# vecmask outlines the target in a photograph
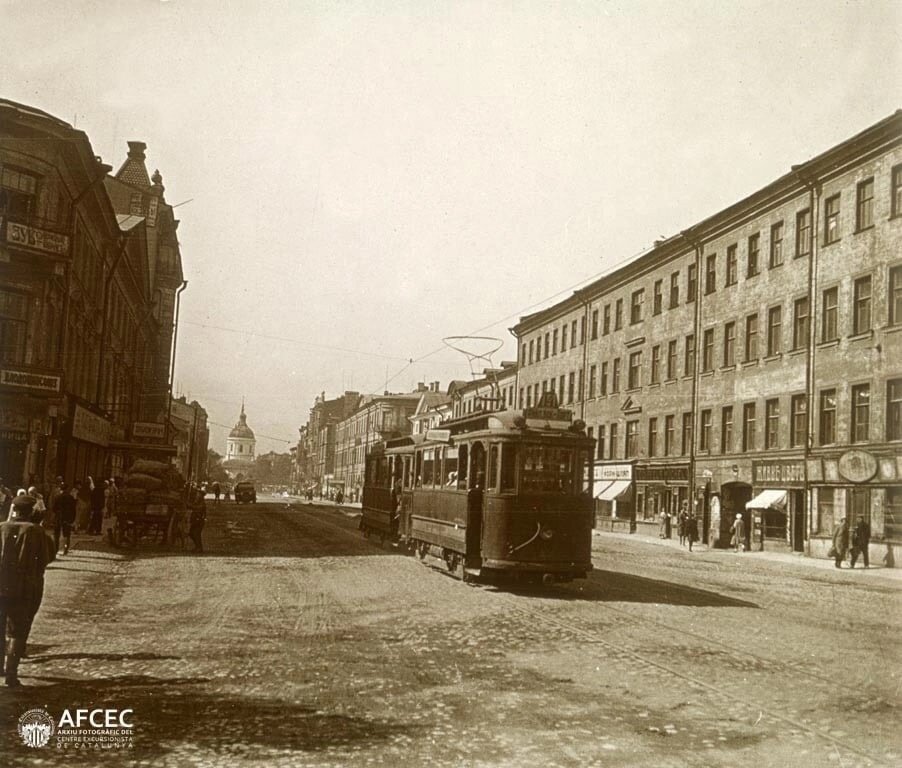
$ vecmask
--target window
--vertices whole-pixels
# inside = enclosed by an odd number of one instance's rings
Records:
[[[823,293],[822,312],[822,342],[828,342],[838,339],[837,309],[838,301],[838,288],[834,287],[825,290]]]
[[[707,452],[711,450],[712,411],[708,409],[701,410],[700,420],[699,450]]]
[[[620,370],[621,362],[620,358],[614,358],[612,364],[611,387],[611,394],[619,392],[620,380]]]
[[[532,364],[534,360],[534,340],[529,340],[529,364]]]
[[[861,231],[869,228],[873,226],[873,207],[874,179],[871,178],[861,182],[857,185],[856,204],[856,231]]]
[[[750,315],[746,317],[745,338],[745,361],[750,361],[757,360],[758,356],[758,317],[756,313]]]
[[[691,452],[693,425],[693,414],[690,412],[685,412],[682,416],[682,430],[681,453],[683,455],[687,455]]]
[[[759,263],[760,241],[760,233],[755,233],[749,237],[748,242],[747,271],[747,277],[752,277],[758,275],[760,270]]]
[[[525,342],[522,346],[521,359],[521,365],[527,365],[527,345]]]
[[[577,321],[573,320],[571,324],[570,341],[571,348],[576,347],[577,343]]]
[[[769,267],[774,268],[783,265],[783,240],[784,228],[782,220],[771,226],[770,255]]]
[[[662,280],[659,279],[654,282],[653,293],[653,315],[659,315],[662,311],[663,298],[662,291]]]
[[[838,520],[841,515],[837,516],[835,513],[835,494],[837,489],[822,486],[817,489],[818,508],[817,509],[817,528],[818,532],[828,534],[832,533],[834,526],[834,519]]]
[[[648,434],[648,453],[649,457],[655,457],[657,453],[657,439],[658,419],[654,417],[649,419]]]
[[[804,447],[807,435],[807,399],[805,395],[794,395],[791,399],[790,447]]]
[[[669,308],[673,309],[677,307],[679,302],[679,272],[675,272],[671,274],[670,281],[670,289]]]
[[[615,307],[614,330],[619,330],[622,328],[623,318],[623,299],[617,299],[615,303]]]
[[[561,373],[559,380],[559,399],[562,403],[564,400],[566,389],[566,375]]]
[[[522,408],[527,407],[525,402],[524,387],[520,387],[518,394],[518,406],[521,410]]]
[[[591,339],[596,340],[598,336],[598,322],[599,318],[597,309],[592,310],[591,331]]]
[[[668,344],[667,373],[667,379],[671,380],[676,378],[677,354],[677,340],[671,340]]]
[[[886,414],[886,440],[902,440],[902,379],[896,379],[887,381]]]
[[[705,292],[707,295],[716,291],[716,254],[711,254],[706,257],[705,274]]]
[[[675,425],[675,418],[672,414],[665,417],[664,446],[664,455],[668,456],[672,454],[673,448]]]
[[[727,367],[735,365],[735,339],[736,325],[734,321],[725,323],[724,328],[723,362],[723,366]]]
[[[713,370],[714,329],[706,329],[703,334],[702,363],[702,372],[708,372]]]
[[[869,438],[870,390],[869,384],[853,385],[851,389],[852,402],[851,425],[851,436],[852,442],[867,442]]]
[[[544,339],[544,356],[546,359],[550,356],[551,340],[550,336],[550,332],[546,332]]]
[[[825,203],[824,240],[826,244],[834,243],[840,239],[839,217],[840,211],[840,195],[838,194],[827,199]]]
[[[639,420],[632,420],[626,422],[626,436],[625,459],[638,457],[639,449]]]
[[[615,423],[610,424],[609,451],[609,458],[618,458],[618,433],[619,425]]]
[[[830,389],[824,390],[820,393],[820,422],[819,441],[821,445],[826,445],[836,443],[836,389]]]
[[[765,428],[765,449],[778,448],[779,438],[780,404],[779,399],[768,399],[765,404],[765,417],[766,421]]]
[[[604,397],[608,392],[608,363],[606,361],[601,363],[600,379],[599,384],[599,394]]]
[[[568,327],[566,323],[561,327],[561,352],[565,352],[567,348],[568,331]]]
[[[811,248],[811,214],[810,209],[805,209],[796,214],[796,258],[810,254]]]
[[[26,333],[28,313],[28,300],[26,295],[0,289],[0,362],[22,364],[25,360]]]
[[[722,408],[721,429],[721,452],[725,454],[732,452],[733,444],[733,406],[727,406]]]
[[[635,389],[641,387],[641,377],[642,355],[642,351],[637,351],[630,354],[629,358],[628,381],[628,389]]]
[[[898,539],[902,538],[902,487],[898,486],[891,486],[886,488],[886,496],[884,526],[884,535],[886,539]]]
[[[35,214],[36,210],[38,183],[38,177],[24,171],[8,166],[4,166],[0,175],[0,210],[13,217],[22,218]]]
[[[596,446],[596,455],[598,459],[605,459],[606,435],[606,427],[603,425],[599,425],[598,430],[598,436]]]
[[[556,355],[558,351],[559,331],[556,327],[553,331],[552,342],[552,355]]]
[[[586,323],[587,319],[585,315],[580,318],[580,344],[585,344],[586,340]]]
[[[736,284],[738,280],[738,246],[735,243],[727,248],[726,257],[726,271],[725,286],[730,286]]]
[[[687,292],[686,303],[691,303],[695,301],[697,290],[697,268],[695,263],[690,263],[687,268]]]
[[[660,375],[660,345],[653,345],[651,353],[651,360],[650,383],[655,384],[659,383]]]
[[[892,169],[891,184],[891,217],[902,215],[902,165],[898,165]]]
[[[606,335],[610,333],[611,317],[611,309],[610,304],[606,304],[603,309],[603,335]]]
[[[631,294],[631,324],[637,324],[643,320],[644,289],[638,289]]]
[[[890,267],[889,276],[889,291],[888,289],[889,303],[888,316],[890,325],[897,325],[902,324],[902,265]]]
[[[755,450],[756,442],[756,437],[755,433],[756,427],[756,403],[747,403],[743,405],[743,419],[742,448],[744,452]]]
[[[684,375],[687,376],[694,374],[695,370],[695,356],[696,352],[695,343],[695,337],[693,333],[686,336],[684,352]]]
[[[807,346],[809,335],[809,301],[807,296],[795,300],[794,305],[793,328],[793,349],[800,349]]]
[[[781,350],[782,328],[782,308],[779,306],[768,309],[767,353],[768,357],[779,354]]]
[[[542,357],[542,339],[540,335],[536,340],[535,356],[536,362],[541,361]]]
[[[854,284],[853,299],[853,334],[860,334],[865,333],[871,330],[871,276],[865,276],[855,280]]]
[[[575,388],[575,372],[570,372],[568,376],[567,385],[567,402],[571,404],[574,400]]]
[[[597,376],[597,366],[594,364],[590,366],[589,373],[589,398],[593,398],[596,396]]]

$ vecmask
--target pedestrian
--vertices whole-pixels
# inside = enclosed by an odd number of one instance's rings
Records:
[[[220,484],[215,480],[212,485],[212,489],[214,497],[214,502],[217,506],[219,504],[220,498],[221,489]]]
[[[89,476],[86,483],[80,482],[75,482],[76,515],[74,529],[77,532],[86,532],[90,524],[90,508],[91,490],[93,487],[93,479]]]
[[[189,532],[189,536],[194,544],[194,551],[203,553],[202,531],[205,525],[206,517],[206,506],[203,494],[198,492],[194,494],[193,499],[190,503]]]
[[[90,505],[91,509],[88,529],[88,533],[92,535],[98,535],[102,533],[102,527],[106,497],[106,491],[108,483],[99,481],[96,483],[92,483],[90,498]]]
[[[659,538],[669,538],[669,529],[670,517],[665,507],[661,512],[659,517],[660,521]]]
[[[0,659],[4,664],[5,683],[9,687],[21,686],[18,676],[19,661],[25,653],[28,634],[41,599],[44,570],[49,561],[49,551],[45,534],[40,527],[31,522],[35,500],[26,494],[13,501],[9,520],[0,524],[0,631]]]
[[[850,533],[848,521],[844,516],[836,526],[833,533],[833,545],[830,552],[834,559],[836,568],[841,568],[842,563],[845,558],[849,548]]]
[[[71,542],[71,535],[76,519],[77,511],[76,488],[69,492],[65,483],[60,484],[60,493],[55,500],[53,512],[55,520],[54,536],[55,544],[55,551],[59,551],[61,536],[64,542],[63,554],[68,554]]]
[[[692,551],[693,543],[698,540],[697,522],[697,518],[694,512],[686,510],[685,531],[685,536],[688,543],[688,548],[691,553]]]
[[[860,517],[851,533],[851,567],[854,568],[860,554],[862,557],[863,563],[865,568],[869,568],[869,544],[871,536],[871,532],[870,525],[864,517]]]
[[[730,543],[733,545],[736,552],[744,552],[745,527],[743,518],[741,513],[737,513],[733,524],[730,530],[733,535]]]
[[[224,493],[223,500],[228,503],[231,499],[231,495],[230,486],[226,485],[224,489]]]
[[[684,501],[682,505],[678,520],[678,524],[679,544],[682,546],[687,538],[687,528],[689,516],[688,502]]]

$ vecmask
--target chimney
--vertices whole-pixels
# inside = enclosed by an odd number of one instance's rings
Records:
[[[146,143],[139,141],[128,141],[127,143],[129,148],[128,157],[135,160],[144,161],[145,157]]]
[[[432,391],[436,393],[440,391],[440,382],[435,380],[432,384]]]
[[[425,382],[418,382],[416,392],[421,393],[428,391]]]

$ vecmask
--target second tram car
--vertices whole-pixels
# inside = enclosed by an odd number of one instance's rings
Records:
[[[593,524],[592,465],[595,440],[586,436],[583,422],[573,422],[571,411],[545,407],[514,411],[479,412],[442,424],[440,429],[384,443],[367,458],[361,527],[365,534],[393,540],[424,558],[428,553],[443,559],[449,568],[466,580],[495,581],[512,577],[549,583],[583,577],[592,569],[591,546]]]

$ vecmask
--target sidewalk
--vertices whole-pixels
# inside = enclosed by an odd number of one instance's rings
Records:
[[[865,569],[860,561],[854,569],[849,568],[848,559],[842,569],[837,570],[832,559],[810,557],[803,553],[798,553],[775,551],[752,551],[739,553],[732,549],[718,549],[696,542],[693,546],[692,554],[706,554],[714,557],[735,558],[749,560],[764,560],[809,567],[834,572],[862,574],[862,578],[880,578],[902,583],[902,568],[888,568],[881,563],[872,562],[869,568]],[[654,536],[624,532],[616,532],[594,529],[593,538],[608,538],[628,540],[644,544],[661,546],[682,551],[689,555],[688,547],[680,545],[678,538],[664,539]]]

